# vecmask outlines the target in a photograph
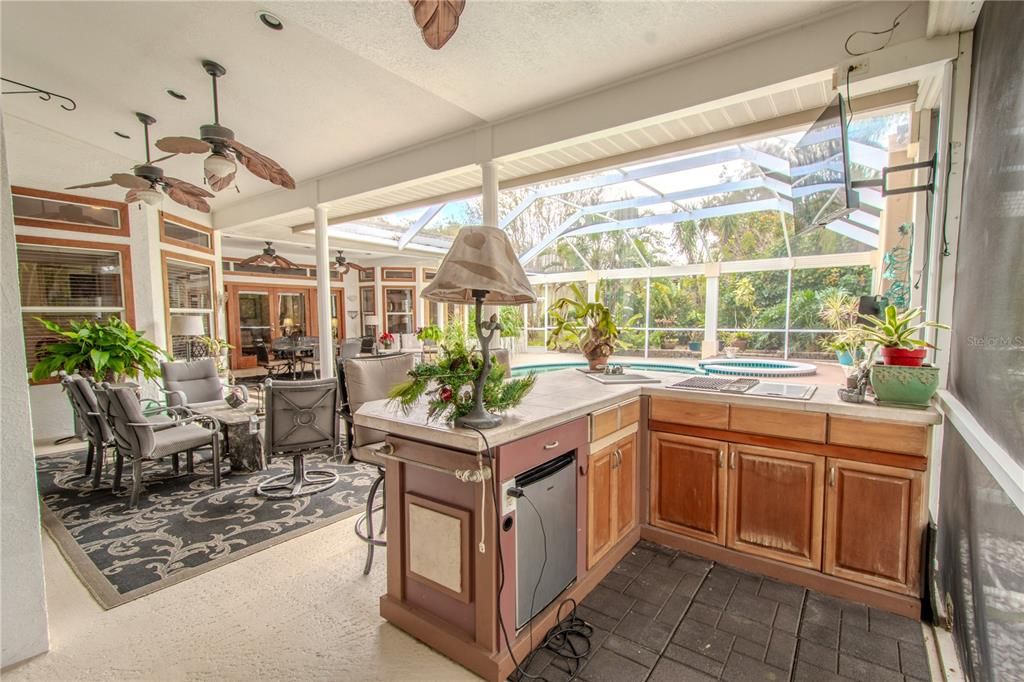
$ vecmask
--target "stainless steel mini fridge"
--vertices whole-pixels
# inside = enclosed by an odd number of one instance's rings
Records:
[[[577,508],[575,452],[558,457],[516,476],[515,484],[525,494],[516,504],[516,628],[521,628],[559,596],[577,578]]]

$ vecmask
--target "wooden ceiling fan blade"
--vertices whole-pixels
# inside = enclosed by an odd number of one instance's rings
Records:
[[[240,162],[251,172],[261,178],[287,189],[295,189],[295,181],[287,171],[274,160],[233,139],[227,144],[235,153]]]
[[[179,190],[201,198],[213,198],[215,195],[207,190],[182,180],[164,175],[162,182],[169,186]]]
[[[446,44],[459,28],[459,18],[465,7],[465,0],[408,0],[414,9],[414,19],[422,34],[424,41],[431,49],[438,50]]]
[[[275,261],[280,265],[286,268],[291,269],[298,269],[297,265],[288,259],[284,257],[279,255],[275,255]]]
[[[264,265],[263,259],[265,255],[261,253],[247,258],[239,261],[238,265],[244,266],[259,265]]]
[[[171,153],[161,157],[151,160],[148,165],[155,165],[159,163],[170,159],[178,155],[176,151],[175,153]]]
[[[148,189],[151,185],[150,181],[135,175],[127,173],[116,173],[111,175],[111,182],[127,189]]]
[[[66,187],[67,190],[101,187],[109,186],[115,184],[113,180],[106,180],[82,184]]]
[[[202,196],[183,190],[180,185],[168,184],[163,188],[167,196],[177,203],[204,213],[209,213],[211,209],[209,205]]]
[[[124,199],[125,203],[133,203],[137,201],[141,201],[142,199],[139,195],[139,190],[132,189],[127,192]]]
[[[154,145],[163,152],[178,154],[182,153],[186,154],[193,153],[207,153],[211,151],[212,147],[209,143],[199,139],[183,136],[173,136],[159,139]]]

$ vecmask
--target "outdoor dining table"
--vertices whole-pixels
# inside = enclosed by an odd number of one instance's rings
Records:
[[[222,405],[192,408],[195,413],[214,418],[220,423],[226,446],[225,457],[230,461],[232,470],[250,472],[258,471],[265,468],[263,453],[263,427],[265,415],[257,414],[258,408],[254,400],[237,407],[232,407],[226,403]]]

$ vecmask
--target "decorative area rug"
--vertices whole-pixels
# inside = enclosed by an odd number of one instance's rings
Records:
[[[337,471],[340,480],[329,490],[313,495],[278,501],[256,495],[256,485],[266,477],[291,471],[291,460],[277,459],[267,470],[253,473],[236,472],[223,476],[220,490],[213,487],[209,462],[197,462],[194,473],[174,477],[168,464],[158,462],[144,468],[144,486],[138,509],[129,509],[130,467],[126,467],[121,492],[111,492],[113,465],[97,491],[91,487],[91,478],[84,477],[85,452],[37,457],[38,482],[43,506],[43,524],[73,568],[103,608],[109,609],[183,581],[253,553],[361,512],[377,470],[364,464],[343,465],[326,457],[308,456],[305,467]]]

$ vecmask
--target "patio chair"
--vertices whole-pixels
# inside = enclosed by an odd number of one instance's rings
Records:
[[[104,468],[106,452],[110,448],[115,446],[114,438],[103,406],[92,382],[78,374],[70,375],[61,372],[61,383],[68,395],[77,421],[82,424],[88,445],[85,476],[93,475],[93,487],[98,489]],[[173,419],[160,414],[155,414],[151,411],[144,411],[147,421],[151,422],[156,429],[166,428],[173,425]],[[174,465],[177,471],[178,462],[175,457]]]
[[[211,357],[200,360],[161,362],[161,370],[164,386],[163,390],[169,407],[185,407],[191,409],[224,405],[225,392],[230,389],[240,388],[244,400],[248,400],[248,391],[244,385],[231,386],[219,376],[215,360]]]
[[[339,350],[339,356],[341,360],[356,357],[360,352],[362,343],[360,338],[356,338],[354,339],[345,339],[342,343]]]
[[[267,374],[266,378],[278,378],[284,375],[292,373],[292,364],[290,359],[271,359],[269,350],[263,339],[256,339],[254,344],[257,358],[257,365],[266,370]]]
[[[221,431],[219,423],[211,417],[196,415],[175,420],[170,428],[157,429],[145,418],[139,398],[132,389],[116,387],[103,383],[102,387],[108,402],[110,423],[117,448],[117,465],[115,471],[114,489],[119,489],[123,463],[126,458],[131,461],[133,480],[130,507],[137,508],[142,487],[142,462],[162,459],[184,453],[191,459],[196,449],[208,446],[212,448],[213,481],[215,489],[221,485],[220,457]]]
[[[292,472],[269,477],[257,485],[257,494],[270,498],[287,499],[302,495],[311,495],[328,489],[338,482],[338,473],[326,470],[306,470],[305,455],[320,453],[331,455],[336,451],[339,437],[338,402],[338,382],[334,379],[287,381],[267,379],[265,383],[266,417],[264,445],[264,459],[269,463],[273,457],[292,457]]]
[[[415,364],[415,357],[412,353],[379,357],[350,358],[340,363],[338,382],[342,392],[342,403],[341,414],[345,424],[347,445],[342,463],[359,462],[376,466],[378,474],[369,492],[364,513],[356,522],[356,533],[369,547],[363,574],[368,574],[372,566],[375,546],[385,546],[386,542],[375,534],[373,524],[373,513],[384,510],[384,504],[373,506],[379,489],[382,495],[386,461],[378,451],[384,445],[385,433],[354,424],[354,414],[366,402],[386,398],[392,387],[406,379],[409,372]],[[386,514],[383,514],[379,533],[386,531]]]

